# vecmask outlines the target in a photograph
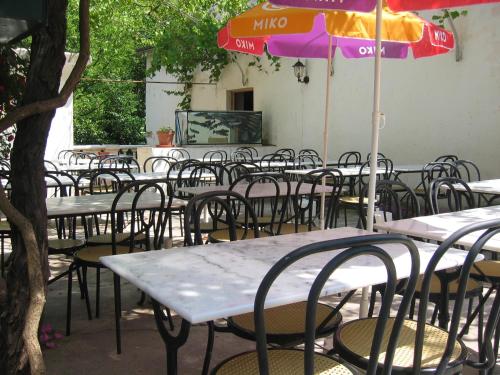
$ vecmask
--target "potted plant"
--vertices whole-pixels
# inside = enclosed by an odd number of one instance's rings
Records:
[[[162,127],[157,130],[157,135],[159,143],[160,146],[167,147],[173,147],[173,140],[175,133],[173,129],[171,127],[167,126],[168,127]]]

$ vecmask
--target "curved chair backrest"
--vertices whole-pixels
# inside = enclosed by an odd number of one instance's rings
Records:
[[[222,150],[210,150],[205,153],[203,157],[203,162],[206,163],[222,163],[226,162],[228,158],[227,153],[226,151]]]
[[[231,159],[233,162],[248,161],[252,161],[253,159],[251,152],[252,151],[246,150],[235,150],[231,155]]]
[[[279,154],[284,156],[287,160],[292,161],[295,157],[295,152],[293,149],[289,148],[282,148],[275,151],[275,154]]]
[[[135,179],[131,173],[125,169],[105,168],[103,169],[91,170],[84,173],[80,174],[77,180],[77,184],[80,190],[81,191],[88,188],[88,192],[92,195],[112,193],[116,193],[126,184],[134,181]],[[120,179],[120,173],[122,176]]]
[[[178,161],[174,158],[166,156],[151,156],[146,159],[143,164],[143,171],[146,172],[148,171],[148,165],[151,172],[161,171],[167,173],[173,163]]]
[[[72,175],[66,172],[62,171],[45,171],[45,177],[47,188],[54,188],[54,196],[58,196],[63,197],[73,195],[79,195],[79,191],[77,179]]]
[[[438,156],[435,160],[435,162],[445,162],[452,163],[460,159],[458,157],[457,155],[440,155],[442,156]]]
[[[384,221],[391,220],[397,220],[416,217],[420,216],[420,205],[417,197],[412,189],[401,181],[391,180],[382,180],[376,182],[375,192],[376,196],[376,208],[379,209]],[[359,215],[363,228],[367,229],[366,210],[365,200],[368,195],[368,185],[365,185],[361,193],[358,208]],[[390,212],[391,217],[388,216]]]
[[[224,224],[228,229],[230,242],[237,240],[236,229],[241,226],[237,221],[237,217],[243,211],[245,218],[244,232],[243,239],[248,231],[253,231],[254,239],[259,237],[258,223],[257,218],[250,202],[240,194],[233,191],[219,191],[215,192],[209,192],[197,195],[190,199],[185,210],[184,220],[185,242],[186,246],[200,245],[204,244],[201,226],[203,213],[206,207],[212,221],[213,229],[217,230],[218,224]]]
[[[481,177],[480,171],[477,165],[473,162],[469,160],[456,160],[453,164],[455,165],[459,173],[460,178],[467,182],[480,181]]]
[[[329,288],[335,294],[335,280],[340,283],[339,277],[335,278],[335,271],[341,268],[346,269],[350,266],[344,264],[353,259],[363,256],[367,262],[370,257],[377,265],[382,264],[387,282],[382,301],[382,305],[373,338],[368,366],[367,374],[374,375],[377,371],[378,359],[380,352],[383,338],[396,288],[397,281],[396,268],[394,262],[385,247],[393,248],[398,245],[405,251],[409,251],[411,262],[411,270],[409,280],[394,323],[388,345],[384,367],[384,373],[390,374],[393,356],[405,316],[409,308],[419,272],[420,262],[418,251],[413,242],[404,236],[396,235],[368,235],[318,242],[303,246],[289,253],[274,264],[264,277],[257,291],[254,306],[254,318],[256,330],[256,341],[260,375],[269,374],[267,347],[267,342],[264,319],[264,308],[267,296],[272,291],[276,280],[280,280],[279,276],[300,260],[301,266],[307,264],[306,258],[313,258],[318,262],[320,255],[323,265],[301,271],[301,273],[311,274],[311,287],[308,294],[305,321],[305,341],[304,374],[309,375],[314,374],[314,356],[317,327],[324,323],[316,323],[316,315],[317,303],[325,288]],[[331,250],[346,249],[340,252]]]
[[[322,167],[323,163],[323,161],[319,156],[312,154],[299,154],[294,160],[294,164],[293,169],[308,169],[313,168],[313,169]]]
[[[232,183],[229,189],[231,191],[236,191],[244,196],[247,200],[255,200],[257,197],[261,203],[261,209],[258,216],[263,216],[267,213],[264,210],[267,205],[269,207],[270,219],[265,224],[269,226],[268,229],[271,234],[279,234],[286,215],[289,199],[291,192],[291,186],[288,177],[284,174],[269,172],[262,172],[258,173],[254,173],[241,176]],[[263,195],[259,190],[263,188],[267,191]]]
[[[299,224],[307,224],[309,232],[311,230],[316,216],[315,202],[319,205],[318,197],[322,196],[318,192],[318,186],[322,185],[324,181],[328,189],[329,189],[325,196],[325,200],[324,229],[334,227],[335,216],[337,211],[339,198],[342,191],[342,187],[344,182],[344,178],[341,172],[337,169],[326,168],[328,169],[320,169],[312,171],[301,177],[297,184],[292,198],[293,208],[293,221],[295,225],[295,232],[298,232],[298,228]],[[301,193],[307,185],[307,194]]]
[[[74,151],[72,150],[61,150],[60,152],[59,150],[58,157],[57,155],[58,160],[69,158],[67,157]]]
[[[167,156],[179,160],[187,160],[191,159],[191,157],[187,149],[183,148],[172,148],[167,152]]]
[[[135,236],[139,233],[145,234],[145,241],[140,242],[146,244],[146,250],[151,250],[151,244],[155,250],[162,248],[164,234],[170,214],[169,213],[173,197],[171,184],[162,178],[161,180],[139,181],[134,181],[124,185],[117,194],[112,204],[111,211],[111,220],[112,254],[116,254],[117,246],[116,235],[122,232],[124,228],[120,227],[122,220],[121,215],[125,212],[130,213],[126,231],[130,231],[130,239],[126,242],[131,253],[137,245]]]
[[[260,166],[252,162],[235,161],[224,164],[224,168],[221,168],[220,172],[224,175],[220,175],[221,185],[229,185],[231,184],[242,175],[247,175],[252,173],[261,172]]]
[[[455,177],[440,177],[430,182],[428,200],[430,203],[430,207],[432,214],[439,214],[440,212],[439,198],[445,197],[447,204],[447,211],[455,212],[467,209],[475,208],[476,206],[474,195],[470,188],[465,181]]]
[[[383,153],[379,152],[377,154],[377,159],[387,159],[387,158]],[[371,158],[371,153],[368,153],[367,156],[366,160],[369,161]]]
[[[393,162],[389,159],[381,158],[377,160],[377,168],[382,173],[377,173],[377,180],[390,180],[393,172]],[[360,195],[361,192],[366,185],[368,185],[369,179],[369,171],[371,160],[368,160],[361,165],[358,175],[358,191]]]
[[[356,151],[349,151],[342,154],[341,154],[338,160],[338,167],[347,167],[359,165],[361,164],[361,153]]]
[[[293,163],[288,156],[284,154],[275,153],[271,154],[264,155],[261,159],[259,163],[261,169],[269,171],[284,171],[288,166],[288,165]],[[279,165],[274,164],[278,163]]]
[[[98,167],[99,169],[108,168],[121,169],[125,169],[129,171],[133,170],[135,172],[140,172],[141,169],[137,160],[130,156],[123,156],[110,156],[103,159],[99,161]]]
[[[248,152],[251,156],[252,159],[254,159],[258,158],[258,152],[256,148],[251,146],[241,146],[236,149],[236,151],[241,151]]]
[[[430,206],[429,207],[430,202],[428,201],[429,187],[430,183],[434,180],[441,177],[456,177],[460,178],[460,172],[454,164],[446,162],[431,162],[423,166],[421,173],[421,181],[419,185],[423,190],[423,194],[427,210]]]
[[[184,163],[181,168],[177,172],[177,176],[174,184],[177,189],[176,196],[181,199],[188,199],[189,195],[178,191],[178,187],[194,187],[206,185],[221,185],[221,182],[219,174],[219,170],[215,165],[197,162],[195,163]],[[172,173],[169,170],[169,175]]]
[[[59,170],[55,163],[49,160],[44,160],[44,167],[46,171],[57,171]]]
[[[313,155],[317,157],[320,157],[319,153],[316,150],[312,149],[301,149],[298,154],[299,156],[302,155]]]
[[[441,243],[429,262],[423,276],[420,294],[413,366],[413,374],[420,374],[423,341],[425,333],[425,325],[427,321],[427,308],[433,275],[439,262],[445,253],[454,246],[460,245],[460,240],[464,237],[476,233],[479,237],[469,250],[458,277],[458,288],[455,294],[453,310],[449,327],[447,341],[443,355],[437,368],[433,373],[438,374],[444,374],[455,346],[464,303],[469,275],[477,256],[489,239],[500,232],[500,219],[496,219],[477,223],[466,226],[449,236],[445,241]],[[492,348],[492,337],[499,320],[500,304],[500,299],[497,294],[490,312],[483,339],[483,347],[479,351],[484,354],[486,359],[481,363],[466,360],[468,363],[479,369],[488,369],[495,365],[495,359]],[[446,291],[440,298],[448,299]]]

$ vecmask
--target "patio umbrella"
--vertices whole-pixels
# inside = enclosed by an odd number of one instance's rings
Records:
[[[278,56],[314,58],[327,58],[328,62],[326,86],[323,140],[323,166],[326,167],[327,155],[328,126],[331,61],[336,47],[340,48],[344,56],[350,58],[374,56],[375,44],[377,18],[375,13],[351,12],[275,6],[269,3],[262,3],[231,19],[226,27],[219,32],[219,47],[246,53],[261,54],[266,43],[269,53]],[[411,13],[397,13],[380,9],[384,14],[383,27],[380,33],[383,46],[384,57],[405,58],[408,54],[408,48],[412,48],[415,57],[423,57],[446,52],[453,48],[454,44],[452,34],[441,28]]]

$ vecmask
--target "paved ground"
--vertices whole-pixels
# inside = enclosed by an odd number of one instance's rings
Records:
[[[109,271],[102,271],[101,290],[101,318],[88,321],[84,304],[80,298],[76,278],[73,284],[73,297],[72,331],[71,336],[53,340],[57,347],[44,350],[48,374],[58,375],[69,374],[77,375],[82,374],[164,374],[166,369],[165,350],[161,339],[157,331],[149,302],[142,307],[137,305],[140,295],[137,289],[126,282],[122,280],[123,308],[122,331],[123,354],[117,356],[115,347],[112,275]],[[179,353],[179,374],[200,374],[202,366],[207,334],[207,326],[199,325],[193,327],[188,342]],[[44,322],[51,324],[56,331],[64,333],[66,304],[66,280],[64,279],[50,285],[44,318]],[[216,335],[214,354],[212,361],[213,365],[234,354],[255,348],[253,343],[236,337],[231,334],[223,333]],[[342,311],[345,321],[357,318],[359,294],[352,302],[346,305]],[[63,258],[53,258],[50,263],[54,274],[65,269],[69,263]],[[476,340],[476,325],[466,338],[466,344],[473,352],[477,349]],[[91,301],[95,302],[95,274],[89,272],[89,285]],[[478,373],[470,369],[466,369],[465,374]],[[325,345],[329,347],[332,341],[327,338]],[[500,365],[495,372],[500,374]],[[336,296],[331,302],[338,301]],[[179,321],[177,316],[174,321]]]

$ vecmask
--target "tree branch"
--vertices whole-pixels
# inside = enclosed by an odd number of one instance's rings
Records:
[[[26,118],[64,106],[78,84],[85,69],[90,55],[89,28],[89,0],[80,0],[79,13],[80,49],[77,61],[70,75],[64,85],[58,96],[47,100],[39,101],[20,107],[12,111],[0,121],[0,132],[4,131],[18,122]]]
[[[45,367],[43,357],[38,338],[38,328],[40,320],[46,300],[40,253],[38,247],[34,230],[32,225],[27,218],[22,215],[10,202],[5,193],[4,189],[0,185],[0,210],[5,214],[9,221],[20,231],[27,253],[27,263],[29,283],[30,300],[23,332],[23,338],[29,360],[31,372],[33,374],[45,374]]]

